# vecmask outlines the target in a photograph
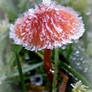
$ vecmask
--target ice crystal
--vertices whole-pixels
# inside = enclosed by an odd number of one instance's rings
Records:
[[[40,2],[40,5],[35,7],[35,9],[30,9],[26,12],[25,12],[23,17],[17,19],[14,25],[11,25],[10,32],[10,38],[12,38],[16,44],[19,44],[23,45],[26,49],[33,51],[34,50],[39,50],[47,48],[47,49],[51,49],[59,47],[61,47],[63,44],[72,43],[72,40],[76,40],[83,35],[84,31],[84,25],[81,17],[79,17],[79,14],[72,9],[73,8],[61,6],[56,3],[56,2],[49,0],[43,0],[41,4]]]

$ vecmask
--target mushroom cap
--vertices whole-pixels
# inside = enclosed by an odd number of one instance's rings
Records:
[[[84,25],[82,19],[77,12],[75,12],[72,8],[68,7],[61,6],[56,3],[57,2],[53,2],[50,0],[42,0],[44,1],[40,3],[39,6],[36,6],[35,9],[29,9],[26,13],[25,11],[24,16],[17,19],[14,25],[12,24],[11,23],[10,32],[10,38],[12,38],[16,44],[18,44],[22,45],[27,49],[32,51],[34,50],[51,49],[59,47],[61,47],[63,44],[72,43],[73,40],[76,40],[80,38],[83,34],[85,30],[84,29]]]

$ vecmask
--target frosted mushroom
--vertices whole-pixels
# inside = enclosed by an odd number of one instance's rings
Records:
[[[16,44],[24,45],[22,46],[26,48],[26,49],[31,51],[45,50],[44,55],[45,68],[48,73],[47,73],[50,78],[51,78],[50,72],[47,71],[49,71],[51,66],[50,59],[50,54],[52,49],[55,48],[61,47],[64,44],[72,43],[72,40],[75,40],[82,36],[84,32],[84,25],[82,19],[77,12],[75,12],[72,8],[68,7],[61,6],[57,4],[57,3],[50,0],[43,0],[39,5],[34,8],[36,9],[29,9],[28,11],[24,13],[24,16],[17,19],[14,25],[12,24],[10,28],[10,38],[12,38]],[[50,66],[47,70],[46,66],[47,67]],[[47,62],[49,63],[46,63]]]

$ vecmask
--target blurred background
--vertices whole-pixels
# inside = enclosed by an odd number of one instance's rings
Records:
[[[22,46],[18,46],[14,45],[13,41],[9,38],[10,24],[13,24],[17,17],[21,16],[22,15],[24,11],[28,10],[29,8],[33,8],[41,2],[41,0],[0,0],[0,92],[22,92],[21,82],[19,76],[18,70],[16,64],[16,57],[14,52],[14,48],[15,49],[17,53],[21,63],[24,75],[26,87],[27,87],[27,92],[50,92],[50,85],[46,74],[44,70],[43,59],[43,51],[35,52],[28,51],[23,48]],[[91,90],[92,80],[92,0],[56,0],[59,4],[72,7],[83,17],[83,19],[85,26],[85,30],[86,30],[82,38],[80,38],[80,40],[74,42],[74,43],[67,45],[62,46],[59,51],[59,56],[62,54],[66,59],[64,60],[68,67],[71,67],[71,71],[72,70],[76,72],[76,75],[64,66],[60,66],[61,70],[63,70],[69,73],[69,81],[68,85],[67,90],[66,92],[72,92],[72,88],[71,84],[76,83],[77,81],[82,79],[86,81],[90,88]],[[53,49],[52,56],[52,60],[54,60],[54,51]],[[86,85],[86,83],[83,84]]]

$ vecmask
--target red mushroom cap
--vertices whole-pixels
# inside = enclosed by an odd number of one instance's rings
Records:
[[[63,44],[72,43],[72,40],[75,40],[82,36],[84,32],[84,25],[81,17],[79,17],[78,13],[75,12],[72,8],[61,6],[56,4],[56,2],[52,2],[51,0],[43,0],[43,2],[38,6],[34,9],[30,9],[25,13],[23,17],[17,19],[14,25],[11,25],[10,30],[11,28],[10,34],[10,38],[13,38],[16,44],[20,44],[24,46],[27,49],[32,51],[35,50],[48,49],[52,49],[57,47],[61,47]]]

